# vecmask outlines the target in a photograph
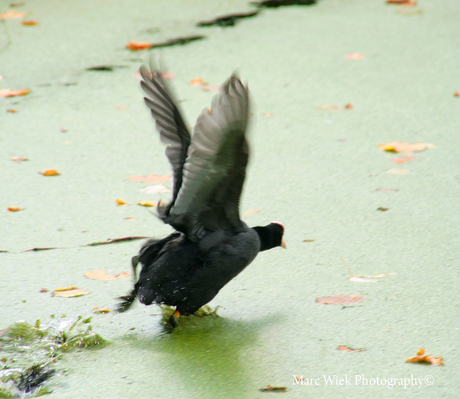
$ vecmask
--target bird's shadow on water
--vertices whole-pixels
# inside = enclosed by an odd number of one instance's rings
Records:
[[[251,373],[254,369],[254,364],[261,355],[257,353],[262,345],[259,341],[260,335],[270,327],[283,321],[285,317],[281,314],[276,314],[269,318],[246,320],[234,320],[222,317],[213,317],[197,318],[189,324],[183,325],[171,331],[166,330],[155,336],[132,337],[124,338],[139,350],[161,354],[162,362],[161,366],[166,368],[174,377],[188,386],[198,384],[194,388],[202,390],[204,386],[210,390],[210,394],[218,392],[226,385],[231,384],[231,389],[236,391],[243,392],[244,388],[251,379]]]

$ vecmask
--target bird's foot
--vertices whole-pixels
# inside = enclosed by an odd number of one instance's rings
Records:
[[[177,322],[180,316],[180,312],[176,310],[171,316],[170,315],[169,321],[172,327],[175,328],[177,326]]]

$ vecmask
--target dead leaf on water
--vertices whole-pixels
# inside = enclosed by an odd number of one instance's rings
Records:
[[[378,207],[377,210],[380,211],[386,211],[390,208],[382,207]]]
[[[204,86],[200,88],[202,89],[200,90],[211,92],[216,92],[220,90],[220,86]]]
[[[380,189],[376,189],[376,191],[381,192],[395,192],[399,191],[399,189],[391,188],[378,188]]]
[[[22,25],[29,26],[37,25],[40,23],[34,20],[25,20],[21,22]]]
[[[430,143],[409,143],[397,141],[398,142],[391,142],[379,144],[377,146],[379,150],[387,151],[389,152],[406,153],[410,154],[410,153],[423,151],[427,149],[431,149],[435,148],[435,145]]]
[[[142,206],[147,207],[157,207],[158,205],[158,201],[156,202],[141,201],[136,204]],[[164,204],[164,202],[162,200],[160,203],[160,206],[163,206]]]
[[[398,164],[408,164],[406,163],[410,160],[412,160],[417,158],[417,156],[409,155],[408,156],[404,156],[393,158],[391,160],[393,163]]]
[[[61,174],[56,170],[52,169],[53,170],[46,170],[43,172],[37,172],[45,176],[56,176]]]
[[[21,12],[12,10],[8,10],[0,14],[0,20],[12,19],[16,19],[24,17],[26,14],[25,12]]]
[[[351,104],[353,103],[348,103],[344,106],[330,105],[325,105],[317,107],[315,107],[316,109],[325,110],[350,110],[354,108],[355,107]]]
[[[418,1],[414,0],[386,0],[386,3],[389,4],[400,5],[409,6],[411,7],[416,5]]]
[[[265,112],[267,113],[263,113],[261,114],[267,117],[270,117],[274,114],[271,112]]]
[[[336,305],[347,305],[351,304],[358,303],[365,301],[367,299],[357,295],[353,296],[347,295],[332,295],[334,296],[324,297],[320,297],[316,298],[316,302],[321,304]]]
[[[272,391],[281,391],[283,392],[287,390],[287,387],[281,386],[276,386],[268,385],[268,386],[264,388],[260,388],[259,391],[263,392]]]
[[[168,80],[172,79],[176,77],[176,74],[174,73],[168,72],[165,72],[161,73],[161,78],[164,79]]]
[[[116,203],[118,206],[127,205],[128,203],[120,199],[116,199]]]
[[[365,278],[357,277],[354,276],[349,278],[349,281],[355,282],[366,283],[374,283],[377,281],[370,279]]]
[[[97,271],[93,271],[84,273],[84,276],[90,279],[99,280],[110,280],[126,278],[130,275],[126,272],[122,272],[118,275],[111,274],[107,274],[104,270],[99,270]]]
[[[125,237],[113,239],[109,239],[105,241],[89,243],[81,246],[95,246],[109,244],[127,241],[129,241],[142,239],[149,238],[145,236],[127,236],[129,237]]]
[[[26,252],[33,252],[44,251],[48,250],[59,249],[55,247],[36,247],[26,250],[20,251],[21,253]]]
[[[6,112],[9,113],[16,113],[19,112],[15,109],[7,109]]]
[[[152,45],[151,43],[143,42],[129,41],[126,45],[126,47],[132,51],[136,51],[148,49],[152,47]]]
[[[171,179],[171,175],[170,174],[166,175],[159,175],[151,174],[145,177],[143,176],[132,176],[127,179],[134,182],[159,183],[164,182],[172,180]]]
[[[244,214],[252,214],[257,213],[263,211],[261,210],[247,210],[249,211],[245,211]]]
[[[134,217],[128,217],[124,219],[130,221],[134,221],[137,219]]]
[[[386,173],[393,174],[399,174],[397,175],[409,174],[409,171],[406,169],[390,169],[386,171],[388,172]]]
[[[354,60],[363,59],[366,57],[365,54],[359,53],[347,53],[346,55],[345,53],[345,58]]]
[[[188,84],[192,86],[201,86],[209,84],[207,83],[209,82],[205,82],[201,77],[195,77],[197,78],[193,78]]]
[[[454,97],[460,97],[460,92],[455,92],[454,95]]]
[[[86,295],[91,292],[90,291],[86,291],[82,289],[72,286],[65,288],[58,288],[52,292],[52,296],[55,297],[55,296],[60,297],[76,297]]]
[[[124,110],[128,109],[128,106],[115,106],[115,108],[119,109],[123,109]]]
[[[336,349],[340,351],[355,352],[365,351],[366,349],[364,348],[354,349],[344,345],[339,345]]]
[[[8,97],[21,96],[29,94],[31,91],[28,89],[20,89],[16,90],[8,89],[3,89],[1,90],[0,91],[0,97]]]
[[[164,186],[160,184],[159,185],[149,186],[139,191],[144,192],[148,194],[167,193],[171,191]]]
[[[417,356],[415,356],[406,360],[406,363],[425,363],[433,365],[443,365],[444,363],[442,359],[442,356],[439,356],[436,358],[430,355],[424,355],[425,351],[424,349],[420,349],[417,354]]]
[[[14,212],[20,211],[26,209],[24,208],[18,207],[12,206],[14,207],[10,207],[6,208],[9,210],[7,211]]]
[[[25,158],[18,156],[19,157],[14,157],[10,159],[18,163],[25,161],[29,160],[27,159],[29,158]]]
[[[316,240],[313,239],[306,239],[301,242],[312,242]]]
[[[105,314],[110,312],[112,311],[106,308],[104,308],[94,307],[93,310],[94,313],[99,314]]]

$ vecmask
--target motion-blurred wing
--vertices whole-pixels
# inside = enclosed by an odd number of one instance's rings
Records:
[[[142,88],[148,96],[144,98],[145,102],[150,109],[153,117],[156,123],[156,127],[160,134],[161,141],[169,145],[166,148],[165,153],[172,167],[173,173],[173,177],[172,198],[171,203],[167,205],[166,210],[163,209],[160,216],[164,219],[165,214],[169,208],[173,206],[182,184],[183,168],[191,138],[179,111],[165,82],[160,71],[153,69],[150,72],[144,65],[140,67],[140,72],[143,79],[140,83]]]
[[[239,216],[239,201],[245,177],[245,173],[249,155],[249,150],[245,135],[248,120],[249,104],[248,90],[236,76],[232,75],[225,83],[219,96],[214,97],[211,110],[204,109],[197,121],[192,140],[184,166],[182,184],[174,204],[170,209],[165,221],[180,231],[184,232],[193,240],[198,240],[210,231],[225,230],[230,231],[242,225]]]

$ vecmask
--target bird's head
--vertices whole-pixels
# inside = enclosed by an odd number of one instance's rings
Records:
[[[280,246],[286,249],[287,247],[283,237],[285,229],[283,224],[275,221],[265,226],[258,226],[253,229],[258,233],[261,243],[260,251],[268,250],[275,247]]]

